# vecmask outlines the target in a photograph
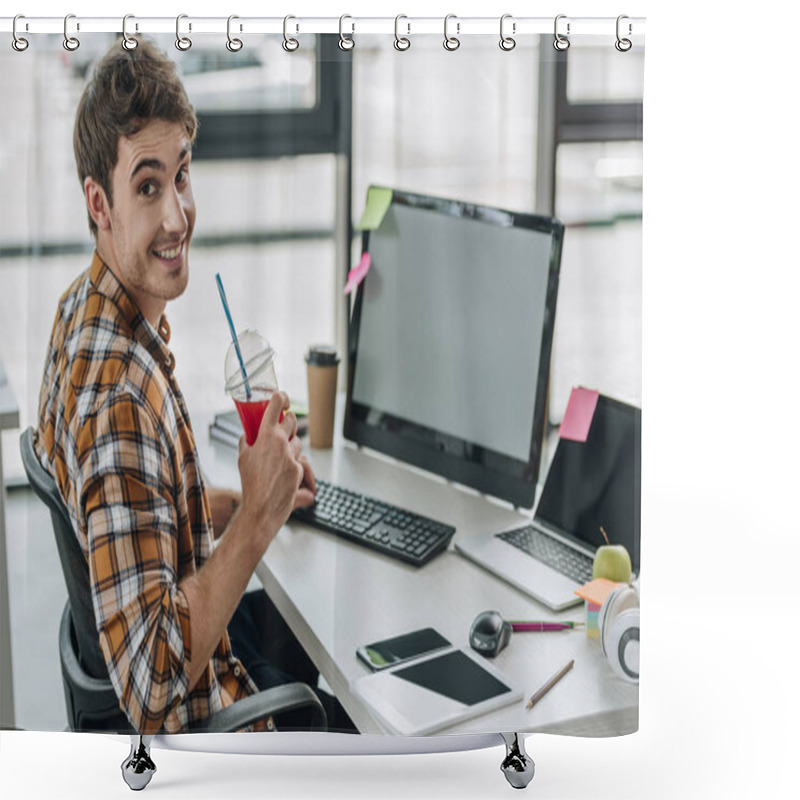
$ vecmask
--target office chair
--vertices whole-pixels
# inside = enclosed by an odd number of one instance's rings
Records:
[[[132,788],[144,788],[155,770],[149,755],[149,736],[146,742],[134,731],[119,704],[100,648],[91,598],[88,566],[55,481],[39,462],[33,446],[34,429],[28,428],[20,436],[20,447],[24,468],[34,491],[49,509],[68,594],[59,629],[59,649],[69,728],[73,731],[104,731],[130,734],[132,740],[131,755],[123,764],[123,776]],[[220,733],[234,731],[269,716],[300,709],[309,709],[311,713],[311,730],[325,730],[327,725],[326,713],[318,697],[305,683],[291,683],[266,690],[239,701],[217,712],[193,728],[192,732]]]

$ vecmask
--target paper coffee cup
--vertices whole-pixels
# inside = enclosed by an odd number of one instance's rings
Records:
[[[308,425],[309,443],[312,448],[327,448],[332,446],[333,438],[338,368],[339,358],[334,347],[326,345],[317,345],[310,348],[306,356],[308,389]]]

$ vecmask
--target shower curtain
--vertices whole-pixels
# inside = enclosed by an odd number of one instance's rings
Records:
[[[210,436],[216,419],[233,407],[223,387],[223,366],[230,339],[213,276],[223,275],[229,308],[238,328],[256,328],[275,349],[278,381],[302,413],[309,401],[305,357],[310,347],[324,342],[346,355],[350,300],[342,289],[363,254],[359,226],[372,185],[560,220],[564,231],[539,486],[545,478],[574,390],[579,387],[642,408],[642,134],[644,35],[634,35],[626,17],[608,20],[603,32],[581,35],[579,20],[556,19],[549,33],[529,33],[511,17],[496,20],[497,32],[468,36],[469,22],[452,15],[435,35],[393,18],[393,33],[363,33],[345,15],[337,33],[310,34],[286,19],[282,34],[251,34],[234,18],[203,35],[178,21],[175,33],[140,33],[133,17],[124,35],[152,40],[175,63],[200,122],[190,173],[197,211],[188,288],[167,306],[176,375],[189,409],[200,458],[210,480],[236,488],[236,451]],[[0,193],[1,358],[19,412],[18,429],[36,425],[44,358],[60,295],[91,262],[93,247],[71,144],[77,102],[98,58],[120,42],[119,32],[80,32],[65,20],[65,34],[27,34],[27,48],[2,45],[0,87],[0,132],[3,178]],[[580,604],[559,616],[488,572],[465,562],[453,548],[392,587],[400,606],[427,569],[440,575],[439,593],[429,600],[469,608],[447,637],[478,664],[489,664],[515,693],[502,719],[516,731],[608,736],[631,733],[638,728],[638,682],[625,673],[595,627],[610,586],[584,589]],[[56,633],[66,594],[47,519],[25,488],[15,431],[3,434],[4,476],[11,487],[4,503],[10,672],[2,676],[13,697],[13,716],[2,724],[28,730],[57,731],[66,727]],[[256,570],[248,589],[268,592],[315,661],[324,688],[336,695],[341,687],[363,734],[393,735],[399,732],[354,690],[354,665],[370,676],[350,647],[344,652],[335,632],[363,625],[362,645],[428,626],[423,618],[384,628],[370,615],[370,596],[383,590],[365,572],[352,576],[346,559],[334,557],[325,570],[308,565],[329,584],[296,591],[305,574],[287,554],[297,537],[291,524],[270,546],[281,567]],[[504,651],[489,661],[469,647],[469,621],[480,611],[452,575],[468,569],[502,617],[576,622],[574,629],[543,632],[516,630]],[[464,714],[431,730],[431,734],[497,733],[487,716]],[[334,601],[311,623],[302,617],[304,604],[315,592]],[[527,712],[524,705],[571,659],[575,665]],[[305,444],[311,465],[327,465],[330,455]],[[345,363],[339,371],[339,392],[347,391]],[[359,600],[335,598],[358,589]],[[500,394],[516,389],[511,378]]]

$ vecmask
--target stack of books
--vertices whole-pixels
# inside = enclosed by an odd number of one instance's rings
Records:
[[[239,440],[243,433],[243,428],[238,413],[235,409],[217,413],[209,427],[209,434],[211,438],[238,449]],[[304,404],[292,403],[289,409],[297,416],[298,426],[297,435],[302,436],[306,434],[308,429],[308,409]]]

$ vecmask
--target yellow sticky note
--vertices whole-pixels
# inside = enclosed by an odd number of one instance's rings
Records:
[[[357,227],[360,230],[373,230],[379,227],[391,203],[393,190],[379,187],[371,186],[368,190],[365,210]]]

